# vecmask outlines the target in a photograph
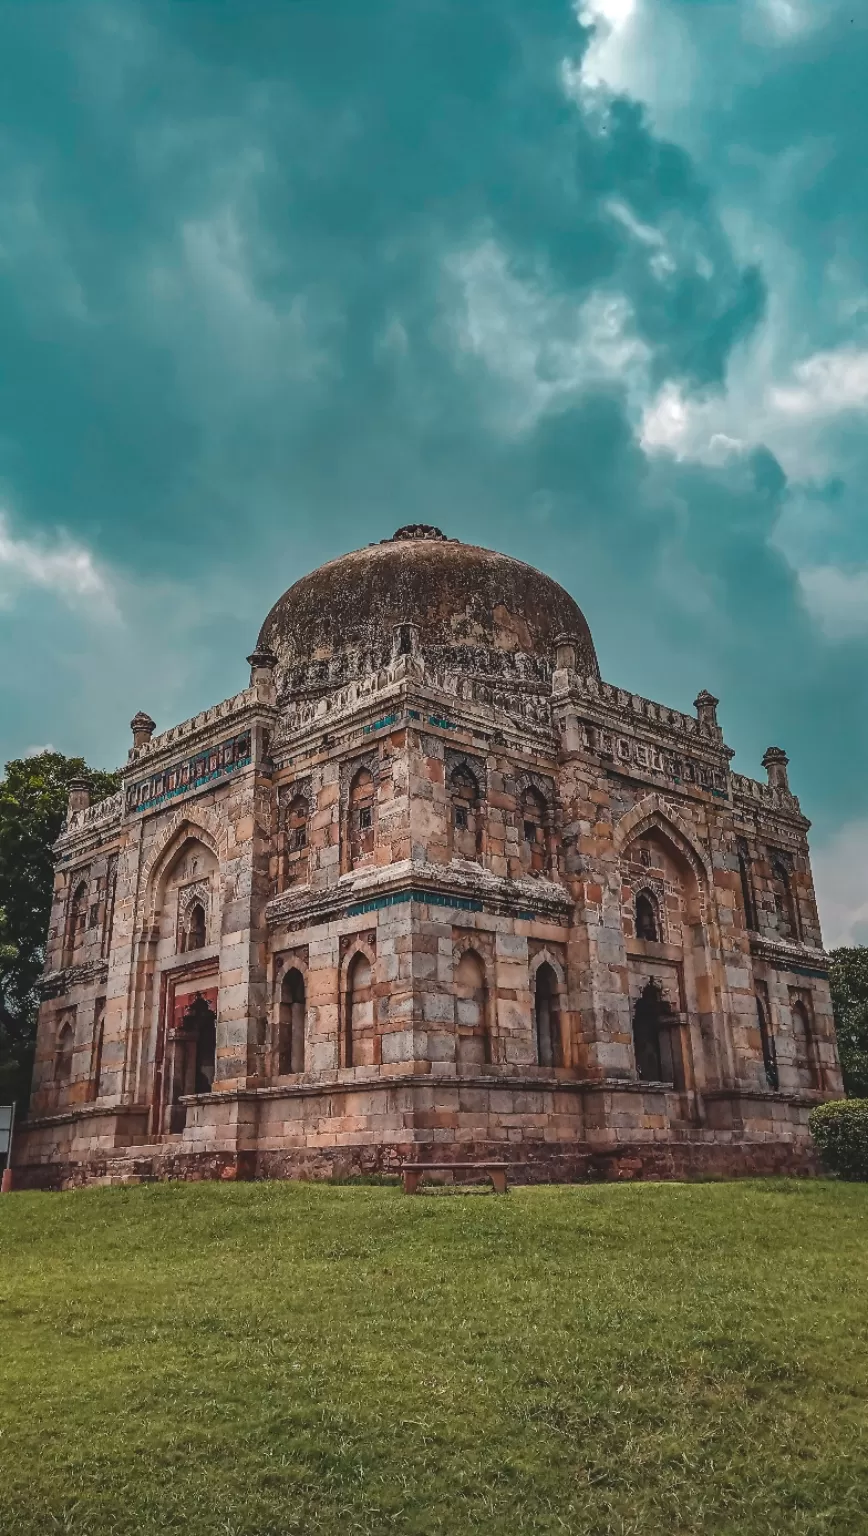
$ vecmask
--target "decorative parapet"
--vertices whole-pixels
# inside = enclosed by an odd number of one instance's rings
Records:
[[[737,773],[731,775],[733,797],[759,805],[766,809],[783,812],[802,817],[798,798],[788,790],[784,790]]]
[[[719,744],[718,735],[701,731],[697,718],[595,678],[564,672],[555,675],[562,684],[555,695],[556,702],[560,702],[558,694],[562,695],[564,702],[569,695],[583,702],[596,701],[623,716],[627,715],[653,728],[662,728],[696,739],[702,739],[715,746]]]
[[[393,724],[398,717],[391,701],[410,700],[419,704],[419,710],[404,711],[408,719],[419,720],[431,716],[429,724],[450,724],[446,711],[452,713],[453,701],[495,711],[513,721],[517,729],[544,737],[546,748],[551,746],[552,721],[550,699],[534,685],[508,685],[498,678],[486,679],[459,675],[448,670],[425,668],[424,675],[413,659],[401,655],[390,665],[315,699],[304,697],[284,701],[272,744],[273,755],[296,745],[305,733],[351,723],[354,715],[373,707],[382,709]],[[430,701],[437,700],[437,717],[433,717]]]
[[[61,838],[65,839],[74,835],[95,830],[103,831],[114,824],[120,822],[123,808],[123,792],[118,790],[115,794],[83,809],[70,813],[62,830]]]
[[[200,747],[197,752],[176,759],[167,766],[154,765],[151,774],[126,784],[124,789],[126,813],[130,816],[165,807],[180,798],[228,777],[249,766],[252,761],[253,747],[253,733],[249,726],[240,732]]]
[[[170,750],[174,751],[180,743],[184,743],[223,724],[231,718],[251,709],[262,708],[262,701],[256,689],[250,687],[189,719],[155,736],[145,745],[131,749],[127,769]]]
[[[729,761],[733,753],[724,745],[718,725],[703,723],[694,717],[596,679],[562,672],[555,679],[559,685],[551,701],[561,738],[562,752],[588,753],[637,778],[659,784],[661,779],[679,791],[698,790],[722,798],[729,798]]]

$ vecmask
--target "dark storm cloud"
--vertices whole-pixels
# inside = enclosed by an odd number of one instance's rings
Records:
[[[588,611],[606,675],[682,706],[705,684],[723,695],[723,719],[749,770],[774,735],[800,755],[795,779],[821,809],[824,790],[816,721],[842,740],[838,714],[864,649],[820,650],[792,568],[773,540],[794,491],[776,455],[757,442],[713,464],[645,452],[638,437],[643,409],[667,380],[691,399],[726,387],[729,367],[763,325],[769,272],[733,247],[710,156],[663,140],[629,96],[587,90],[579,73],[592,33],[561,0],[380,0],[307,3],[38,4],[0,9],[4,125],[0,135],[0,501],[19,540],[62,527],[92,555],[122,615],[98,628],[50,582],[38,588],[18,570],[0,616],[0,646],[9,659],[28,649],[29,678],[7,661],[1,686],[7,752],[42,742],[117,757],[130,713],[144,706],[167,723],[244,684],[243,656],[274,596],[312,564],[418,518],[533,560],[559,576]],[[785,90],[775,75],[769,119],[760,133],[759,84],[739,75],[747,136],[773,159],[785,136]],[[841,201],[860,110],[838,103],[833,110],[846,146],[827,192]],[[739,133],[711,88],[696,110],[736,143]],[[710,78],[729,67],[719,29],[701,56]],[[844,779],[856,811],[862,802],[855,767]]]

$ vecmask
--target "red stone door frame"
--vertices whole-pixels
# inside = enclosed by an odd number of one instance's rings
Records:
[[[180,1027],[183,1014],[198,993],[213,1009],[216,1017],[218,1010],[218,963],[215,958],[173,968],[162,973],[160,980],[159,1024],[157,1036],[152,1094],[150,1104],[150,1135],[158,1137],[167,1131],[167,1123],[169,1075],[167,1069],[167,1050],[171,1035]],[[212,986],[201,985],[189,992],[185,990],[178,996],[179,984],[212,980]]]

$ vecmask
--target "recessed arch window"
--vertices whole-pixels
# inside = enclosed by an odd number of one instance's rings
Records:
[[[641,940],[656,942],[660,942],[662,937],[659,907],[657,899],[651,891],[643,890],[637,894],[635,904],[635,925],[636,937]]]
[[[56,1042],[54,1064],[54,1082],[60,1086],[68,1085],[71,1080],[74,1050],[74,1020],[67,1016],[62,1023],[58,1032]]]
[[[185,951],[191,951],[203,948],[206,943],[206,914],[204,905],[196,900],[190,907],[186,918],[183,947]]]
[[[777,932],[780,938],[796,942],[799,938],[798,915],[789,870],[781,860],[773,860],[772,865],[772,888],[776,917]]]
[[[351,783],[349,793],[349,851],[351,867],[371,856],[374,850],[375,788],[373,776],[368,768],[362,766],[355,775]]]
[[[103,1055],[106,1003],[105,997],[96,1000],[94,1011],[94,1027],[92,1053],[91,1082],[91,1098],[98,1098],[103,1088]]]
[[[308,840],[308,821],[309,811],[307,799],[302,795],[297,795],[291,802],[287,808],[285,822],[287,851],[290,856],[300,853],[307,848]]]
[[[342,1065],[348,1067],[368,1064],[372,1061],[373,1012],[372,970],[370,960],[364,952],[359,951],[352,958],[347,969],[343,1030]]]
[[[532,874],[541,874],[545,872],[548,862],[548,825],[547,808],[544,796],[534,786],[528,786],[523,793],[521,803],[523,863]]]
[[[559,1067],[563,1065],[563,1053],[561,1029],[559,988],[557,976],[552,966],[545,960],[538,968],[534,980],[534,1003],[536,1052],[538,1064],[543,1067]]]
[[[779,1087],[779,1075],[775,1040],[770,1021],[768,999],[758,994],[756,998],[757,1015],[764,1072],[769,1087],[776,1091]]]
[[[479,787],[473,771],[465,764],[461,764],[453,770],[450,779],[450,789],[452,824],[452,851],[455,856],[475,861],[479,851]]]
[[[800,1087],[813,1088],[817,1085],[817,1072],[812,1023],[808,1007],[804,1001],[798,1000],[793,1003],[791,1011],[794,1052],[794,1063]]]
[[[282,978],[279,1011],[278,1070],[280,1074],[300,1073],[305,1069],[305,1041],[306,995],[303,975],[297,967],[291,967]]]
[[[486,1064],[491,1060],[488,1024],[488,1003],[485,967],[481,958],[475,951],[468,949],[462,953],[455,968],[454,980],[457,1036],[456,1057],[458,1065],[463,1068],[472,1068]]]
[[[82,880],[77,885],[70,899],[67,917],[64,964],[68,965],[73,963],[75,952],[80,946],[85,936],[88,912],[88,881]]]
[[[757,925],[755,904],[749,864],[745,851],[739,850],[738,855],[742,899],[746,929],[755,930]]]

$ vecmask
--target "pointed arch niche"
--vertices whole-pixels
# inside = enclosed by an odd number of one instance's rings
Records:
[[[683,1091],[722,1084],[727,1056],[722,1014],[717,1005],[712,973],[708,924],[710,869],[707,856],[677,813],[661,806],[656,795],[632,811],[616,828],[615,843],[621,865],[622,921],[627,963],[630,1014],[636,1075],[640,1081],[660,1081]]]
[[[186,1094],[205,1092],[206,1081],[212,1087],[220,1074],[217,1040],[219,947],[221,927],[220,867],[216,839],[206,827],[180,818],[156,849],[147,866],[145,889],[136,924],[137,987],[125,1055],[124,1088],[151,1107],[151,1130],[157,1132],[182,1130],[186,1112],[179,1100]]]
[[[456,1026],[456,1061],[460,1070],[472,1070],[491,1062],[488,988],[485,964],[481,956],[474,948],[466,947],[455,960],[454,983]]]

